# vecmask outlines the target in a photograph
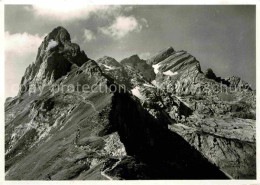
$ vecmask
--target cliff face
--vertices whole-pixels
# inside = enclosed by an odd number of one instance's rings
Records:
[[[38,49],[38,53],[35,62],[28,66],[23,77],[22,77],[19,94],[23,94],[25,92],[30,90],[30,88],[32,92],[35,88],[37,88],[54,83],[56,80],[65,75],[71,70],[72,65],[80,66],[90,59],[85,55],[84,51],[81,51],[79,46],[76,44],[71,42],[70,36],[66,29],[61,27],[57,27],[50,33],[46,36]]]
[[[148,81],[151,81],[155,79],[155,74],[153,69],[152,66],[147,64],[145,60],[140,59],[138,55],[134,55],[128,58],[123,59],[120,63],[124,65],[124,66],[128,66],[136,70],[141,73],[144,77],[143,78]]]
[[[155,118],[161,120],[168,120],[168,127],[171,131],[180,135],[200,152],[207,159],[233,178],[255,178],[256,161],[255,130],[255,112],[256,108],[255,93],[249,86],[249,85],[238,77],[232,77],[224,79],[216,76],[211,68],[204,73],[202,71],[199,63],[196,58],[185,51],[176,51],[170,47],[159,52],[150,59],[147,60],[147,64],[153,66],[156,76],[154,80],[136,83],[132,87],[132,92],[140,101],[145,109]],[[137,74],[132,74],[136,78],[139,74],[143,75],[141,71],[136,71]]]
[[[240,178],[256,178],[255,139],[255,92],[250,89],[245,82],[235,77],[224,79],[212,75],[213,71],[203,73],[196,58],[184,51],[176,51],[171,47],[160,52],[146,61],[134,55],[119,62],[109,56],[98,59],[97,63],[87,57],[77,44],[71,43],[69,34],[65,28],[58,27],[45,37],[38,51],[36,61],[28,67],[22,79],[19,93],[16,97],[6,100],[5,107],[5,145],[6,153],[5,157],[6,179],[13,180],[42,179],[46,180],[85,179],[213,179]],[[240,87],[235,92],[228,87]],[[227,92],[217,92],[222,88],[226,88]]]

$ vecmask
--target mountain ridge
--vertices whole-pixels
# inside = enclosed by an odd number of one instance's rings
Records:
[[[74,179],[196,179],[256,178],[255,167],[255,92],[250,89],[247,83],[236,77],[223,80],[217,77],[211,69],[203,73],[196,58],[185,51],[176,51],[171,47],[159,52],[146,61],[141,59],[135,54],[118,62],[114,58],[106,56],[95,61],[87,57],[77,44],[71,43],[70,36],[66,29],[62,27],[57,27],[45,37],[39,48],[35,63],[28,67],[21,81],[20,90],[16,97],[7,99],[5,105],[5,117],[6,179],[10,180],[27,179],[57,180]],[[230,87],[238,87],[234,92]],[[223,87],[226,92],[221,92]],[[200,171],[196,170],[200,166]]]

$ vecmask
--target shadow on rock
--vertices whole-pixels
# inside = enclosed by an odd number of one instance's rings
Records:
[[[167,129],[168,122],[164,119],[162,120],[158,120],[153,117],[141,106],[139,102],[133,99],[127,94],[117,93],[113,98],[113,107],[110,116],[110,121],[112,122],[114,129],[118,131],[121,141],[124,143],[128,156],[125,157],[112,168],[110,165],[110,170],[106,170],[108,175],[116,178],[131,179],[227,179],[228,177],[214,165],[205,158],[193,147],[177,134]]]

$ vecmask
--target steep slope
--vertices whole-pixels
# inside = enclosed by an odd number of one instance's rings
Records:
[[[132,57],[122,60],[120,63],[114,59],[115,58],[104,56],[106,57],[99,58],[97,61],[98,65],[99,65],[103,72],[111,78],[115,80],[118,84],[125,85],[125,86],[129,91],[140,84],[149,83],[149,81],[145,76],[143,73],[145,68],[144,69],[144,61],[142,60],[138,57]],[[140,72],[140,68],[136,67],[138,66],[142,66],[142,72]],[[154,76],[153,79],[156,77],[149,72],[149,76]],[[141,64],[135,65],[132,63],[138,63],[141,62]],[[148,65],[146,64],[145,64],[146,67]]]
[[[147,63],[150,65],[154,65],[158,63],[158,62],[163,60],[170,56],[171,54],[175,52],[173,48],[171,47],[168,48],[159,52],[151,58],[147,60]]]
[[[157,55],[151,59],[154,69],[158,71],[155,83],[158,88],[168,95],[162,96],[166,111],[175,123],[168,126],[171,130],[179,134],[211,161],[218,166],[224,171],[234,178],[255,178],[256,161],[255,138],[255,112],[256,108],[255,101],[255,92],[250,89],[248,84],[238,78],[237,82],[232,83],[230,79],[219,80],[219,78],[210,78],[201,71],[200,65],[196,58],[184,51],[179,51],[173,53],[163,60],[154,61],[153,58],[159,58]],[[181,102],[185,105],[186,109],[180,108],[172,110],[171,105],[175,105],[169,99],[169,97],[175,101],[174,98]],[[168,53],[167,49],[164,53]],[[159,56],[163,55],[159,52]]]
[[[145,71],[145,69],[143,64],[144,60],[140,60],[138,56],[134,54],[134,57],[130,57],[126,59],[123,60],[123,62],[118,62],[113,58],[105,56],[97,60],[97,62],[104,74],[105,74],[112,79],[117,83],[123,86],[125,90],[140,98],[142,98],[142,97],[139,91],[139,87],[144,85],[144,84],[148,85],[152,85],[150,81],[145,77],[145,74],[141,73]],[[146,73],[147,75],[156,77],[153,71],[149,70],[148,70]],[[140,62],[142,63],[139,65],[135,65],[132,63],[137,63]],[[138,66],[142,66],[141,71],[138,68]],[[146,63],[145,66],[149,66]],[[152,69],[151,65],[150,68]]]
[[[123,59],[120,63],[125,66],[131,66],[129,67],[133,68],[141,73],[147,81],[151,81],[155,79],[155,74],[152,67],[151,66],[147,64],[145,60],[140,59],[138,55],[134,55],[128,58]]]
[[[176,51],[171,47],[161,51],[151,58],[147,60],[147,64],[151,65],[154,69],[156,76],[155,80],[138,84],[137,95],[141,102],[143,107],[156,119],[164,119],[168,120],[168,128],[175,133],[177,133],[204,155],[210,161],[218,166],[230,176],[233,178],[256,178],[256,157],[255,134],[255,112],[256,108],[255,99],[255,91],[252,91],[248,84],[237,77],[223,79],[215,75],[212,69],[207,70],[205,74],[201,71],[200,65],[196,58],[185,51]],[[142,70],[137,72],[142,74]],[[136,95],[134,91],[131,92]]]
[[[80,66],[90,59],[85,55],[84,51],[80,51],[80,47],[76,44],[71,42],[70,36],[66,29],[58,27],[45,37],[43,41],[38,50],[38,53],[35,62],[28,66],[23,77],[22,77],[19,94],[22,94],[27,91],[31,89],[32,91],[36,88],[51,84],[58,79],[63,76],[67,74],[67,72],[71,70],[72,65]]]
[[[25,83],[30,88],[10,101],[6,102],[6,129],[5,127],[6,149],[6,179],[59,179],[72,179],[78,177],[83,172],[91,170],[93,167],[97,168],[94,174],[90,175],[84,178],[97,179],[108,179],[101,175],[101,162],[110,157],[119,158],[126,155],[125,149],[119,138],[118,134],[112,129],[109,123],[109,115],[113,95],[109,88],[109,82],[107,78],[103,76],[101,70],[95,62],[82,56],[83,52],[77,53],[73,56],[73,50],[67,50],[66,45],[56,50],[50,55],[48,52],[44,53],[46,40],[51,37],[60,38],[63,33],[67,33],[64,28],[58,27],[51,32],[45,39],[39,49],[40,55],[44,59],[39,68],[34,68],[36,75]],[[43,74],[49,74],[49,70],[56,72],[60,70],[66,70],[58,74],[65,74],[56,80],[48,81],[47,75]],[[69,69],[60,68],[54,64],[49,64],[48,62],[56,63],[63,62],[71,65]],[[46,79],[44,86],[38,83],[39,76],[42,79]],[[36,84],[37,88],[32,92],[31,87]],[[75,57],[70,60],[65,57],[70,56]],[[69,52],[64,55],[59,55],[59,53]],[[61,56],[56,59],[52,57],[57,55]],[[53,69],[47,66],[55,66]],[[26,72],[24,78],[28,77]],[[36,61],[40,61],[37,56]],[[47,73],[41,73],[42,70]]]
[[[97,62],[97,63],[105,74],[114,80],[115,80],[116,83],[125,85],[127,89],[128,88],[131,88],[132,85],[129,77],[127,72],[125,68],[113,58],[106,56],[103,57],[98,59]]]
[[[255,93],[244,86],[237,92],[228,92],[226,96],[215,93],[200,94],[191,90],[203,87],[207,84],[221,86],[216,79],[210,79],[201,72],[199,62],[192,56],[185,51],[176,52],[172,47],[162,51],[147,61],[140,60],[136,56],[128,58],[120,63],[110,57],[103,57],[96,62],[88,58],[77,44],[71,43],[69,33],[63,27],[57,27],[49,34],[45,38],[38,50],[38,54],[35,62],[27,68],[24,76],[21,81],[20,90],[16,97],[7,99],[5,103],[5,167],[7,180],[61,180],[76,179],[80,180],[93,179],[97,180],[114,179],[225,179],[229,177],[234,178],[255,178]],[[225,80],[233,84],[243,84],[234,78]],[[210,106],[214,100],[216,108]]]
[[[80,50],[79,46],[70,42],[70,36],[64,28],[58,27],[47,35],[39,48],[36,62],[28,67],[22,79],[19,93],[16,97],[6,100],[5,107],[6,122],[5,129],[5,143],[6,153],[5,158],[6,180],[37,180],[96,179],[156,179],[189,178],[227,178],[224,174],[202,156],[184,140],[176,135],[165,137],[169,133],[167,120],[154,119],[142,106],[139,101],[128,93],[129,89],[121,89],[108,74],[103,73],[97,63],[90,59]],[[104,71],[112,65],[118,68],[122,66],[106,56],[98,63],[105,66]],[[185,173],[197,168],[198,163],[204,166],[203,173]],[[168,149],[164,141],[170,142],[178,148],[177,154],[174,149]],[[137,74],[136,79],[140,81],[143,77],[135,71],[127,69],[127,74]],[[175,158],[187,152],[185,160]],[[159,151],[158,147],[166,153],[148,152],[149,151]],[[115,81],[125,82],[122,80],[115,77]],[[176,157],[170,158],[174,152]],[[178,143],[183,143],[179,148]],[[138,115],[134,119],[133,115]]]

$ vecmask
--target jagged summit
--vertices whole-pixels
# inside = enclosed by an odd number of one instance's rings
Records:
[[[35,62],[28,66],[23,77],[21,81],[19,95],[20,95],[28,91],[32,86],[39,87],[45,85],[49,85],[53,83],[58,79],[68,73],[73,65],[81,66],[89,60],[91,60],[87,56],[84,51],[81,51],[79,45],[71,42],[70,35],[66,29],[60,26],[54,29],[46,36],[38,49],[38,53]]]
[[[76,43],[72,43],[68,31],[62,27],[57,27],[46,36],[38,50],[37,60],[27,68],[21,82],[20,94],[14,98],[8,98],[5,103],[5,160],[6,180],[69,180],[142,179],[212,179],[241,178],[254,179],[256,175],[256,154],[255,135],[256,109],[255,92],[245,88],[247,84],[237,77],[222,79],[216,76],[212,69],[203,74],[198,60],[186,51],[176,51],[170,47],[159,52],[147,60],[140,59],[138,55],[133,55],[118,62],[114,58],[106,56],[95,61],[88,58]],[[228,89],[229,85],[243,87],[235,91]],[[27,91],[32,90],[35,86],[40,89],[31,95]],[[219,79],[225,82],[222,87]]]
[[[141,60],[137,54],[136,54],[134,55],[133,55],[127,58],[121,60],[120,63],[125,64],[123,63],[134,62]]]
[[[145,60],[140,59],[138,55],[133,55],[129,57],[122,60],[121,61],[120,63],[123,65],[128,66],[132,68],[141,72],[141,73],[147,81],[151,81],[155,79],[155,74],[153,69],[151,65],[147,64]]]
[[[205,72],[205,76],[210,79],[216,79],[217,78],[215,74],[211,68],[208,68]]]
[[[154,56],[147,60],[147,63],[151,65],[157,64],[159,62],[165,59],[171,55],[171,54],[175,52],[175,50],[171,47],[165,49],[161,51],[160,51],[154,55]]]
[[[55,41],[64,43],[65,42],[70,42],[71,40],[70,34],[69,33],[64,27],[60,26],[56,28],[51,31],[46,37],[46,41],[55,40]]]
[[[117,61],[113,58],[108,56],[104,56],[104,57],[98,59],[97,62],[99,64],[101,64],[113,67],[121,67],[122,65]]]

